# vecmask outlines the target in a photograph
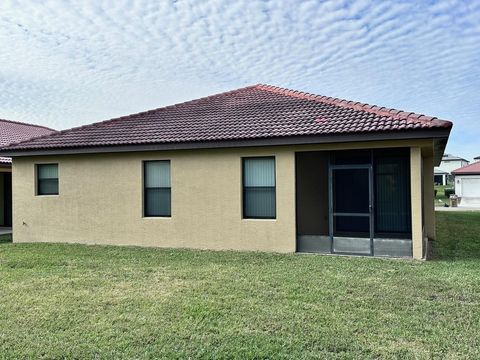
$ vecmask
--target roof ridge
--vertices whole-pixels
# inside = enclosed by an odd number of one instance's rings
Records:
[[[28,123],[20,121],[13,120],[3,119],[0,118],[0,122],[5,122],[10,123],[17,124],[34,127],[48,129],[46,130],[56,131],[58,131],[54,129],[46,126],[40,125]]]
[[[229,95],[250,89],[256,87],[256,85],[251,85],[244,87],[240,88],[219,93],[203,97],[169,105],[164,106],[140,112],[109,119],[85,125],[74,128],[64,130],[64,131],[71,130],[78,128],[86,127],[95,125],[99,125],[125,119],[131,118],[136,116],[141,115],[152,113],[159,111],[175,108],[182,106],[201,102],[215,98],[220,98],[218,97]]]
[[[62,130],[56,131],[53,133],[43,135],[35,138],[38,139],[48,137],[53,137],[62,135],[71,131],[104,125],[131,118],[141,115],[147,114],[170,109],[190,104],[208,100],[213,98],[217,98],[222,96],[229,95],[250,89],[255,87],[258,85],[251,85],[245,87],[227,91],[220,93],[215,94],[196,99],[190,100],[183,102],[152,109],[131,114],[91,123],[78,126]],[[17,145],[31,140],[32,139],[27,139],[19,142],[10,144],[11,145]]]
[[[180,142],[237,140],[282,137],[377,132],[409,131],[426,129],[434,131],[441,130],[450,133],[451,122],[435,122],[434,118],[366,104],[291,90],[264,84],[257,84],[175,104],[83,125],[40,136],[35,139],[27,139],[4,147],[1,152],[6,153],[7,149],[14,151],[21,149],[58,148],[141,144],[154,143],[162,144]],[[331,119],[332,123],[323,125],[314,120]]]
[[[451,127],[452,123],[451,121],[412,112],[405,112],[405,111],[392,108],[381,107],[364,103],[351,101],[344,99],[336,98],[313,94],[307,92],[297,91],[289,89],[266,84],[257,84],[255,87],[259,89],[269,91],[287,96],[319,102],[326,104],[334,105],[359,111],[363,111],[380,116],[392,117],[395,120],[406,120],[407,122],[424,123],[434,123],[439,126],[444,127]]]

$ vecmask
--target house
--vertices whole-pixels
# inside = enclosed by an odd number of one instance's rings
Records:
[[[459,198],[459,206],[472,207],[480,207],[480,161],[477,161],[471,164],[455,170],[452,172],[455,177],[455,193]]]
[[[290,252],[307,252],[424,258],[428,238],[435,238],[433,168],[440,163],[452,126],[451,122],[423,115],[264,85],[256,85],[200,99],[67,130],[9,146],[0,151],[0,155],[13,157],[14,242],[57,242]]]
[[[446,171],[443,170],[438,167],[435,167],[434,170],[434,184],[437,185],[447,185],[448,181],[448,178],[450,174]]]
[[[32,138],[52,133],[54,130],[42,126],[34,125],[13,121],[0,119],[0,147]],[[12,224],[12,174],[12,162],[10,157],[0,157],[0,227],[10,227]]]
[[[444,154],[441,162],[438,168],[435,169],[435,183],[441,185],[447,185],[448,183],[453,181],[452,171],[461,167],[468,165],[469,161],[463,158],[450,154]],[[439,175],[442,175],[441,179]],[[439,181],[436,180],[442,180],[441,182]]]
[[[480,161],[480,156],[478,156],[473,159],[476,161]]]

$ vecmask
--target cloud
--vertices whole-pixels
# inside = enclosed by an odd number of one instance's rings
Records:
[[[480,137],[480,104],[475,98],[480,91],[480,3],[455,0],[438,2],[358,1],[231,1],[227,0],[189,1],[139,1],[84,2],[48,1],[41,4],[34,1],[2,1],[0,5],[0,117],[24,120],[58,128],[65,128],[186,100],[259,82],[429,114],[454,120],[455,125],[449,146],[464,155],[472,157],[480,153],[471,139]]]

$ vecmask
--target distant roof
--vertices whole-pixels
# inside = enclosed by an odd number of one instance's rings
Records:
[[[434,170],[434,174],[438,175],[449,174],[449,173],[437,167],[435,167]]]
[[[480,160],[480,155],[476,157],[475,156],[474,160]]]
[[[4,146],[23,141],[36,137],[50,134],[55,131],[55,130],[42,126],[29,124],[15,121],[0,119],[0,146]],[[11,164],[11,159],[7,157],[0,157],[0,164]]]
[[[241,140],[287,138],[311,136],[323,136],[327,139],[333,135],[389,133],[390,137],[402,132],[412,134],[422,130],[437,131],[444,130],[442,137],[447,137],[452,125],[451,122],[419,114],[290,90],[272,86],[260,84],[191,101],[58,132],[50,135],[12,145],[2,150],[12,154],[19,151],[37,151],[46,149],[93,148],[116,146],[126,146],[152,144],[175,144],[236,141]]]
[[[451,154],[444,154],[442,158],[442,161],[456,161],[460,160],[467,161],[467,162],[469,161],[465,159]]]
[[[473,175],[480,174],[480,161],[478,161],[473,163],[452,171],[452,174],[457,175]]]

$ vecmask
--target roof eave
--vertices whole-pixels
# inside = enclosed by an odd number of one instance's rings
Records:
[[[442,159],[443,162],[456,161],[464,161],[468,162],[468,160],[462,158],[459,158],[455,159]]]
[[[435,160],[439,164],[450,132],[450,128],[435,128],[410,131],[359,133],[324,135],[294,136],[285,137],[263,138],[236,140],[206,141],[171,143],[149,144],[127,144],[103,146],[75,147],[51,148],[29,149],[8,149],[0,150],[0,156],[16,157],[50,155],[79,154],[154,151],[177,150],[222,148],[243,147],[295,145],[316,144],[373,141],[389,140],[428,139],[435,139]]]

